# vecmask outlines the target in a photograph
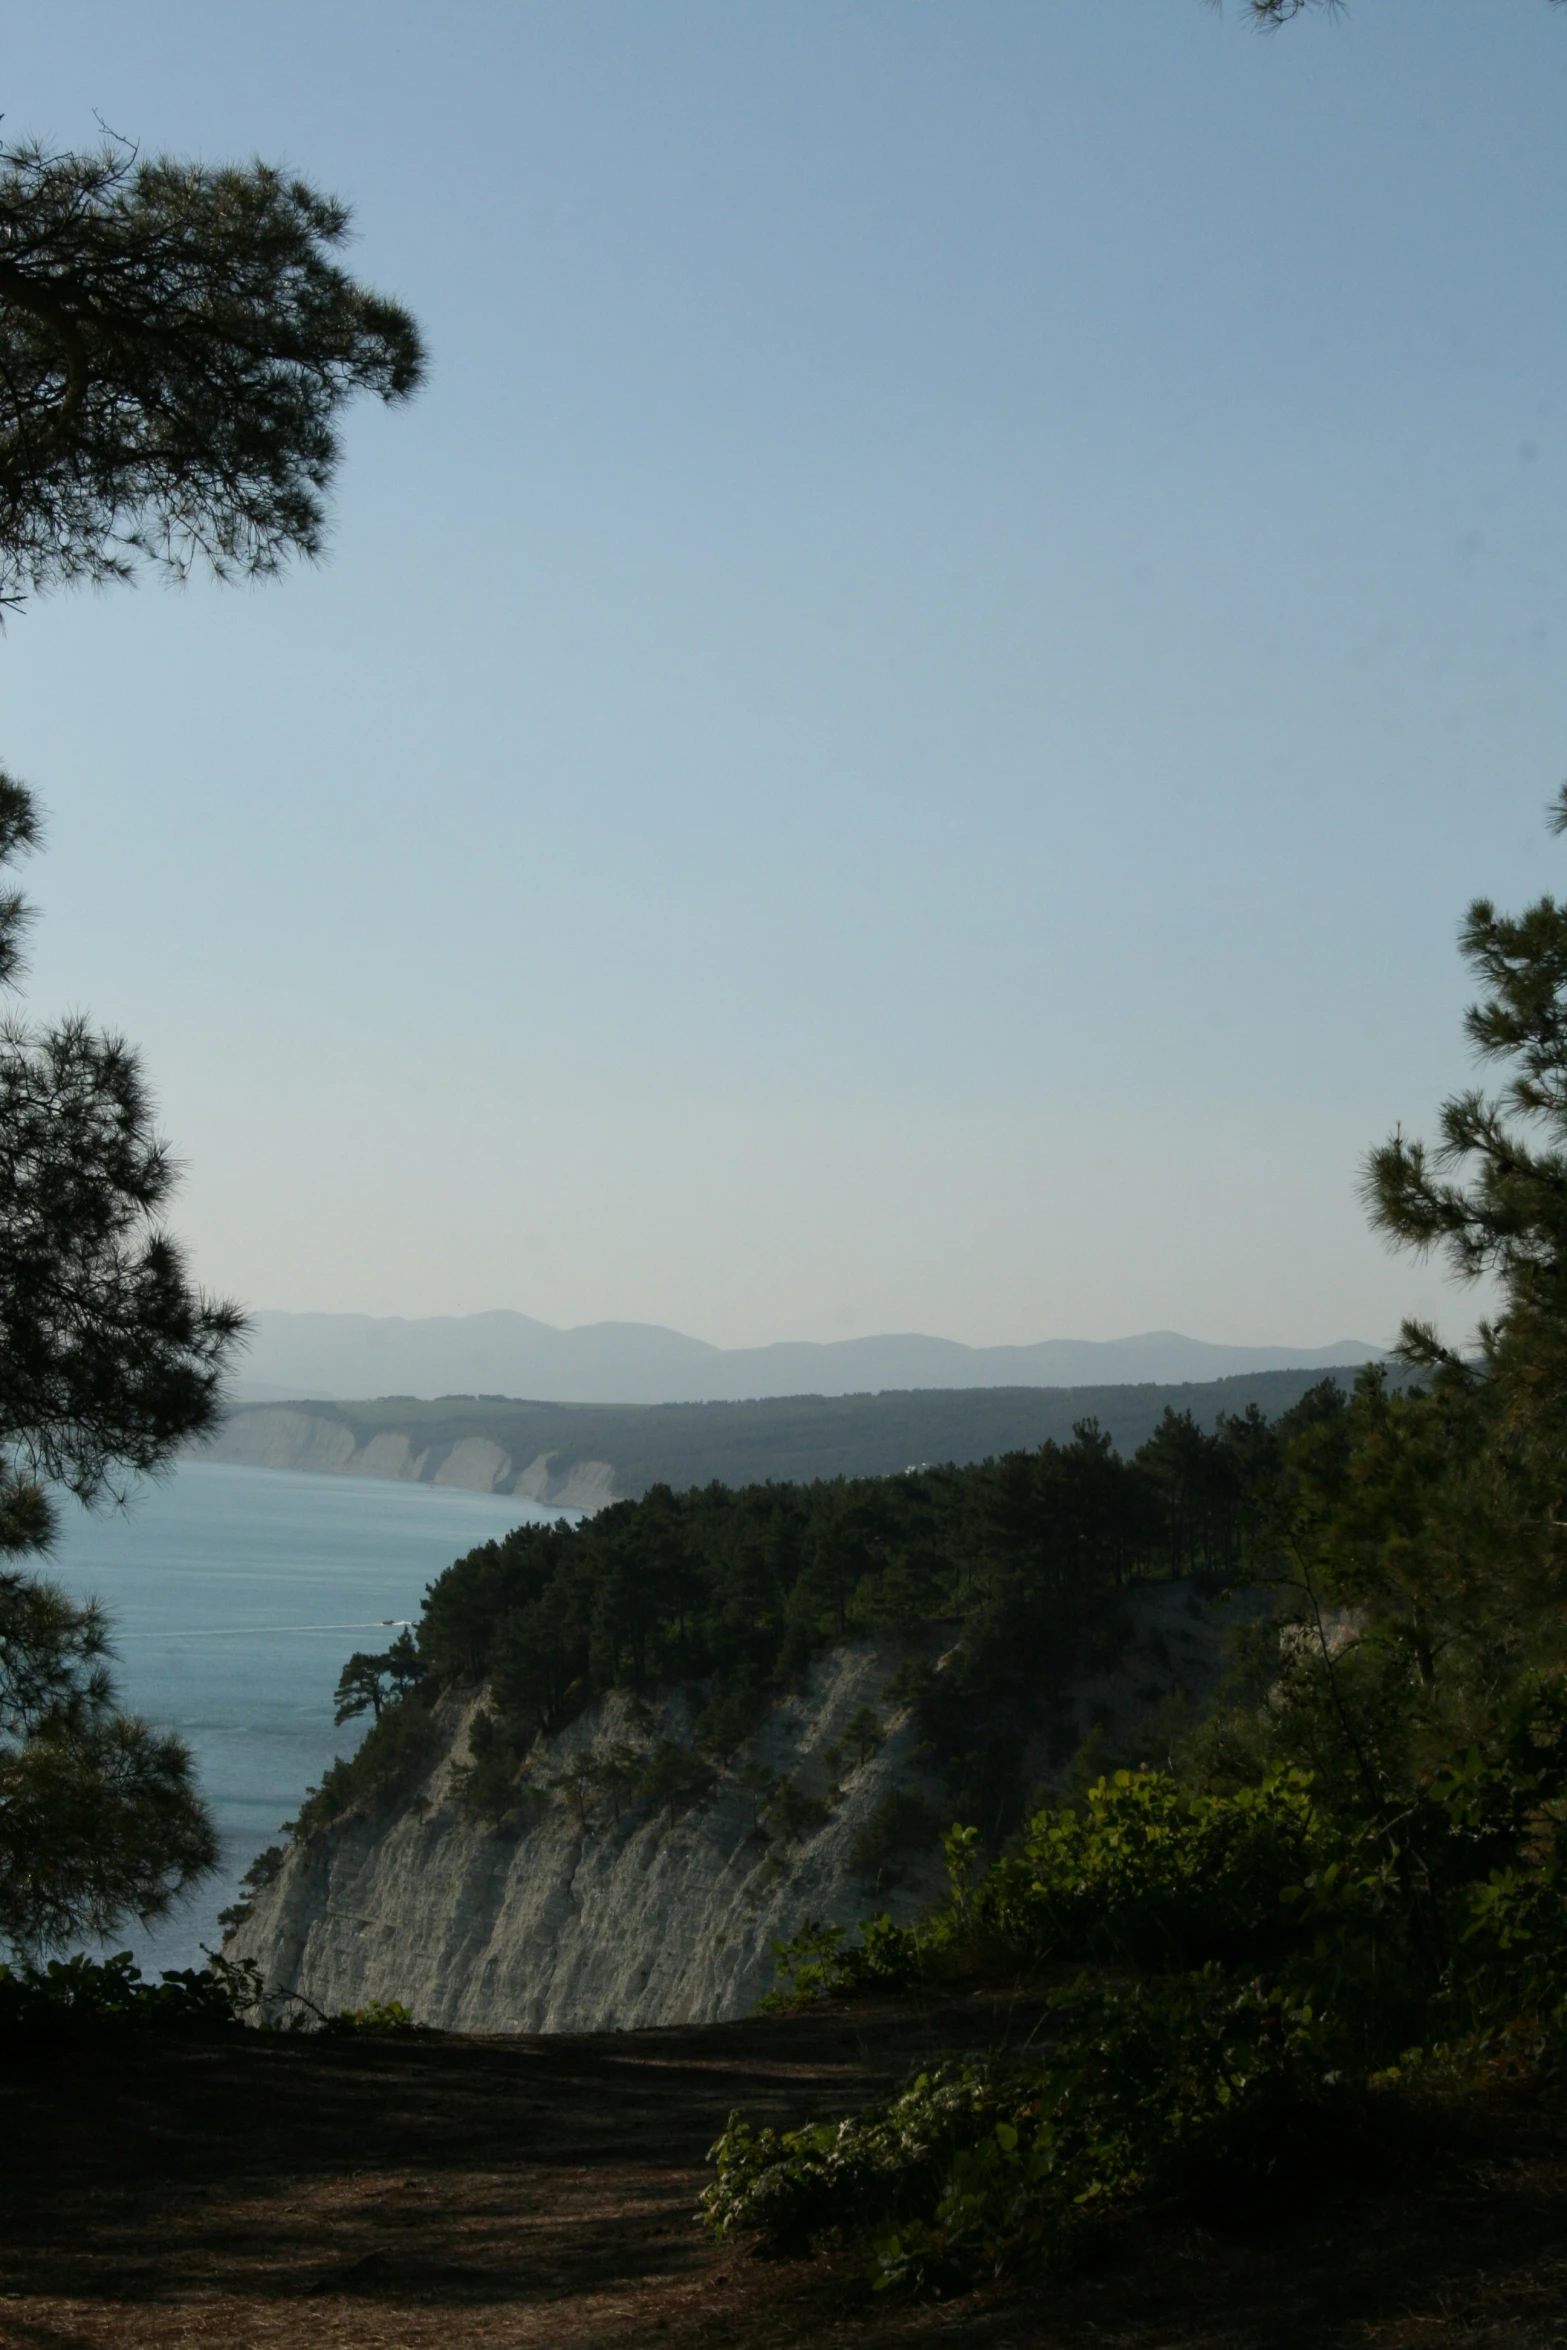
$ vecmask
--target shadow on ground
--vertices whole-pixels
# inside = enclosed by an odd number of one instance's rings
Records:
[[[1567,2342],[1567,2126],[1560,2098],[1541,2090],[1499,2095],[1456,2127],[1392,2110],[1383,2141],[1319,2150],[1301,2175],[1228,2188],[1216,2207],[1146,2211],[1107,2234],[1069,2280],[912,2310],[875,2302],[852,2272],[817,2259],[771,2263],[713,2244],[692,2219],[707,2148],[733,2108],[778,2125],[844,2109],[902,2080],[938,2048],[1026,2038],[1040,2023],[1039,1999],[985,1996],[943,2004],[872,2004],[733,2025],[556,2039],[297,2039],[245,2034],[205,2043],[120,2034],[9,2049],[0,2096],[0,2342],[52,2350],[104,2345],[393,2346],[684,2344],[802,2350],[805,2344],[1125,2345],[1127,2350],[1251,2350],[1252,2345],[1437,2345],[1446,2350],[1536,2350]]]

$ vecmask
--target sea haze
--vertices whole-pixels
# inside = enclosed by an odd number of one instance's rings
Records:
[[[66,1513],[49,1572],[75,1596],[100,1598],[113,1619],[118,1689],[126,1706],[187,1740],[222,1837],[221,1869],[171,1918],[152,1931],[130,1930],[112,1945],[133,1949],[144,1969],[201,1964],[201,1945],[216,1945],[218,1912],[232,1901],[241,1875],[337,1754],[353,1749],[363,1724],[333,1727],[333,1690],[343,1662],[354,1649],[383,1647],[395,1634],[385,1619],[414,1619],[425,1587],[454,1557],[515,1525],[568,1515],[521,1499],[452,1489],[188,1463],[168,1482],[144,1487],[127,1511]]]

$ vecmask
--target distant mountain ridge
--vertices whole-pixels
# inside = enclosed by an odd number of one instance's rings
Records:
[[[1205,1381],[1267,1371],[1347,1366],[1378,1358],[1383,1350],[1355,1339],[1320,1348],[1231,1346],[1160,1331],[1107,1341],[1056,1339],[1033,1344],[979,1348],[921,1334],[887,1334],[827,1342],[788,1341],[758,1348],[725,1349],[657,1325],[608,1322],[562,1330],[517,1312],[499,1310],[467,1316],[416,1318],[261,1311],[235,1390],[238,1401],[478,1395],[581,1404],[690,1403],[928,1389],[1072,1387]]]

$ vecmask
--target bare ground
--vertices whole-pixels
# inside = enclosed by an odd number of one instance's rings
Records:
[[[1069,2279],[922,2307],[888,2307],[826,2260],[770,2261],[712,2243],[692,2219],[708,2146],[732,2108],[781,2124],[845,2109],[901,2079],[935,2048],[1026,2036],[1038,2008],[989,1996],[941,2006],[865,2005],[733,2025],[556,2039],[290,2039],[246,2034],[207,2043],[123,2035],[7,2049],[0,2117],[0,2344],[44,2350],[113,2346],[458,2350],[470,2345],[812,2350],[1025,2350],[1309,2350],[1538,2350],[1567,2343],[1567,2106],[1559,2091],[1516,2089],[1455,2113],[1387,2105],[1386,2122],[1295,2154],[1288,2174],[1133,2216],[1103,2236]]]

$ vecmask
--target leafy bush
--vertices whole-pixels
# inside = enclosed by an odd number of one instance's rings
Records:
[[[1041,1809],[1026,1825],[1018,1852],[992,1862],[972,1894],[957,1894],[941,1925],[947,1939],[970,1935],[1025,1958],[1060,1956],[1169,1968],[1206,1961],[1270,1963],[1295,1936],[1282,1897],[1335,1849],[1302,1771],[1277,1772],[1228,1796],[1190,1792],[1165,1773],[1121,1771],[1091,1788],[1083,1811]]]
[[[760,2012],[788,2013],[818,1998],[866,1988],[901,1989],[918,1977],[925,1959],[918,1931],[897,1926],[889,1915],[860,1924],[858,1943],[847,1944],[844,1927],[809,1920],[788,1940],[771,1944],[783,1988],[764,1995],[759,2004]]]
[[[165,1970],[155,1984],[144,1979],[129,1951],[96,1961],[81,1954],[40,1967],[0,1965],[0,2032],[142,2027],[203,2033],[227,2028],[241,2021],[256,2001],[257,1983],[253,1969],[215,1959],[205,1970]]]
[[[1392,1837],[1372,1822],[1325,1811],[1306,1772],[1283,1769],[1225,1796],[1189,1791],[1164,1772],[1123,1772],[1091,1789],[1082,1813],[1045,1809],[1027,1824],[1015,1850],[981,1866],[977,1830],[953,1828],[945,1839],[950,1895],[926,1921],[889,1942],[887,1920],[861,1927],[859,1943],[815,1925],[778,1949],[784,2004],[854,1990],[870,1980],[947,1977],[998,1966],[1013,1971],[1061,1960],[1170,1972],[1206,1964],[1278,1976],[1298,2003],[1330,2016],[1357,2060],[1373,2065],[1413,2042],[1486,2030],[1505,2014],[1567,2019],[1567,1889],[1554,1852],[1554,1816],[1567,1792],[1567,1686],[1539,1692],[1511,1752],[1488,1764],[1474,1751],[1411,1797]]]
[[[233,1963],[211,1953],[204,1969],[165,1970],[156,1982],[146,1981],[130,1953],[123,1952],[103,1961],[80,1954],[39,1967],[0,1965],[0,2032],[46,2033],[138,2029],[204,2034],[240,2027],[310,2033],[385,2035],[415,2029],[411,2013],[400,2002],[372,2002],[358,2009],[328,2014],[298,1993],[268,1994],[254,1962]]]
[[[327,2018],[322,2028],[331,2033],[357,2034],[374,2037],[406,2034],[417,2029],[411,2012],[400,2001],[373,2001],[355,2010],[345,2010]]]
[[[718,2176],[702,2198],[707,2223],[722,2236],[751,2232],[778,2248],[800,2249],[826,2229],[840,2230],[869,2249],[876,2284],[956,2286],[1003,2265],[1034,2263],[1057,2255],[1095,2212],[1197,2166],[1244,2161],[1289,2102],[1323,2094],[1311,2014],[1258,1984],[1238,1986],[1213,1967],[1122,1992],[1075,1989],[1053,2002],[1053,2041],[1040,2057],[942,2064],[903,2093],[852,2118],[780,2133],[752,2129],[735,2115],[711,2153]]]
[[[1336,2085],[1369,2087],[1436,2061],[1453,2073],[1567,2044],[1567,1903],[1554,1849],[1567,1753],[1567,1689],[1538,1687],[1490,1761],[1473,1751],[1412,1795],[1395,1826],[1324,1810],[1305,1771],[1278,1771],[1224,1796],[1192,1792],[1160,1772],[1120,1773],[1091,1790],[1083,1812],[1042,1810],[1010,1853],[979,1868],[976,1830],[948,1832],[949,1899],[917,1929],[875,1919],[852,1942],[841,1927],[811,1922],[775,1950],[782,1986],[762,2006],[789,2009],[826,1996],[1062,1957],[1143,1970],[1132,1990],[1083,1986],[1052,1999],[1049,2044],[1039,2060],[945,2064],[890,2104],[779,2136],[734,2119],[713,2153],[720,2175],[704,2201],[710,2224],[798,2244],[829,2225],[870,2246],[878,2284],[952,2286],[1005,2264],[1053,2258],[1092,2211],[1213,2161],[1239,2162],[1292,2111]]]
[[[1124,1771],[1090,1790],[1084,1812],[1043,1809],[1026,1825],[1016,1850],[987,1864],[974,1882],[978,1831],[954,1827],[944,1839],[950,1889],[947,1901],[897,1948],[900,1980],[921,1972],[950,1973],[988,1961],[1027,1967],[1052,1958],[1172,1968],[1208,1962],[1274,1966],[1301,1940],[1304,1888],[1335,1881],[1343,1850],[1314,1806],[1305,1773],[1280,1773],[1228,1797],[1191,1794],[1164,1773]],[[807,1928],[794,1942],[778,1946],[790,2001],[852,1989],[884,1970],[892,1945],[882,1939],[883,1962],[868,1971],[863,1955],[882,1920],[850,1946],[839,1929]],[[917,1825],[934,1834],[934,1819],[921,1803]],[[865,1836],[896,1796],[885,1799]]]

